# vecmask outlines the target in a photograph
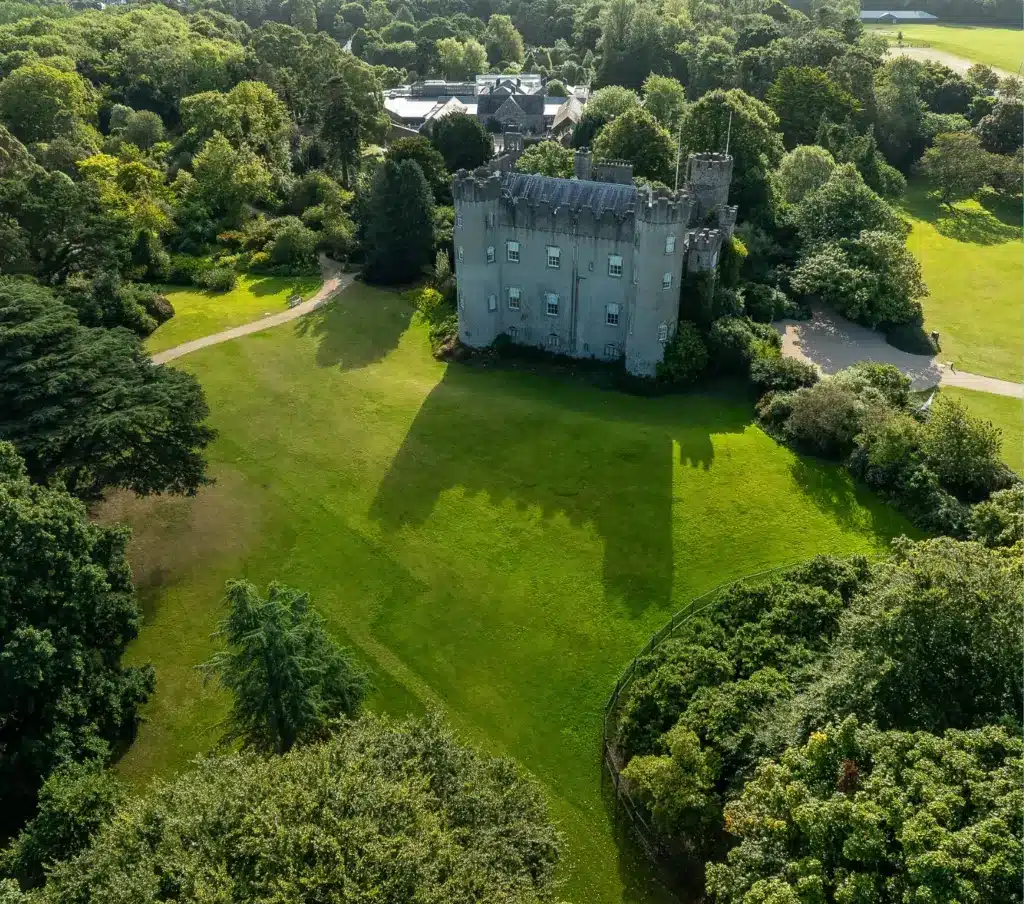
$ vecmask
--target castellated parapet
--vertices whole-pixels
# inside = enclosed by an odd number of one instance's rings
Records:
[[[601,159],[594,162],[592,169],[594,181],[626,185],[633,185],[633,165],[626,161],[610,159]]]
[[[713,270],[717,265],[719,256],[724,239],[723,233],[719,229],[703,228],[691,232],[689,239],[689,249],[687,261],[687,268],[689,272],[705,272]]]
[[[733,167],[733,159],[731,155],[720,153],[698,153],[690,156],[687,166],[687,187],[695,196],[695,215],[698,220],[704,220],[719,208],[727,205]]]
[[[493,201],[500,197],[503,178],[503,174],[484,167],[479,167],[471,173],[464,169],[459,170],[454,177],[452,186],[454,199],[458,201],[473,202]]]
[[[716,212],[718,227],[724,235],[726,241],[730,240],[734,232],[738,213],[738,206],[720,206]]]

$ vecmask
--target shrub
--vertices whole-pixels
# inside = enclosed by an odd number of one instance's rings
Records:
[[[1011,546],[1024,540],[1024,483],[1017,482],[1012,487],[993,493],[989,499],[974,506],[971,512],[969,528],[971,538],[989,547]]]
[[[819,379],[818,370],[812,365],[794,358],[777,355],[759,355],[752,361],[750,369],[750,378],[761,393],[774,392],[789,392],[800,388],[813,386]]]
[[[437,356],[456,342],[458,332],[458,322],[457,313],[451,299],[435,288],[423,288],[409,292],[406,296],[414,305],[429,327],[429,336],[433,353]]]
[[[923,434],[922,449],[929,465],[937,475],[942,486],[958,498],[966,502],[982,501],[993,492],[1008,487],[1012,478],[1000,458],[1001,442],[1000,431],[989,422],[973,417],[961,402],[940,396],[932,407]]]
[[[198,278],[198,285],[209,291],[218,292],[226,292],[232,290],[236,285],[237,277],[234,271],[226,267],[214,267],[201,273]]]
[[[765,283],[748,283],[743,286],[744,307],[748,316],[753,320],[760,323],[769,323],[773,321],[793,316],[797,313],[795,306],[781,290]]]
[[[708,353],[704,342],[696,325],[689,321],[680,320],[671,342],[666,346],[663,361],[657,365],[657,376],[660,381],[677,386],[685,386],[693,383],[706,369],[708,361]]]
[[[861,430],[866,410],[865,404],[854,391],[832,380],[824,380],[812,386],[797,390],[788,397],[791,409],[783,427],[784,436],[802,449],[829,458],[842,459],[852,450],[854,439]]]
[[[307,227],[295,217],[286,217],[276,223],[274,237],[265,247],[269,257],[269,264],[276,272],[288,275],[299,275],[316,271],[316,250],[319,239],[317,233]]]
[[[172,318],[175,313],[173,306],[167,296],[156,292],[154,292],[145,296],[143,300],[144,307],[149,315],[159,324],[163,323]]]
[[[184,254],[171,255],[168,272],[168,279],[172,284],[181,285],[200,285],[199,276],[212,266],[206,259]]]
[[[722,285],[726,287],[735,287],[739,281],[740,274],[748,254],[748,250],[739,236],[733,235],[722,249],[718,270]]]

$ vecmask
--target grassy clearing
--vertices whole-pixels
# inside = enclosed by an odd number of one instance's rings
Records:
[[[940,331],[941,359],[952,361],[959,370],[1020,382],[1024,376],[1021,357],[1024,344],[1021,303],[1022,253],[1020,209],[989,195],[978,201],[960,203],[953,215],[930,194],[921,182],[910,182],[903,207],[913,226],[907,244],[920,262],[930,295],[923,300],[927,328]]]
[[[929,47],[976,62],[999,68],[1011,73],[1016,72],[1024,59],[1024,34],[1018,29],[998,28],[945,24],[909,24],[869,26],[890,39],[890,44],[895,44],[898,32],[902,31],[904,45]]]
[[[114,500],[102,515],[127,519],[135,530],[131,553],[147,619],[130,657],[157,665],[157,689],[138,739],[119,766],[136,783],[171,772],[214,744],[226,701],[192,669],[209,655],[225,579],[244,575],[262,585],[274,577],[306,589],[338,635],[355,648],[375,674],[374,706],[398,715],[440,705],[466,737],[492,751],[515,756],[544,783],[566,838],[563,898],[583,904],[664,901],[647,865],[615,837],[598,758],[603,704],[618,675],[647,638],[685,601],[725,580],[821,552],[879,551],[908,524],[829,464],[798,458],[752,425],[750,400],[726,394],[644,399],[533,374],[441,364],[430,358],[425,330],[400,297],[356,284],[331,304],[297,322],[196,353],[178,362],[202,379],[220,436],[210,456],[219,483],[194,499]]]
[[[972,414],[991,422],[1002,431],[1002,456],[1005,462],[1019,474],[1024,475],[1024,403],[1020,399],[956,388],[948,387],[941,390],[942,395],[956,399],[964,403]]]
[[[156,330],[145,342],[149,352],[157,352],[235,326],[242,325],[287,308],[287,299],[294,294],[299,294],[305,299],[314,294],[322,283],[318,277],[264,277],[240,275],[235,289],[225,293],[211,292],[193,288],[172,288],[166,293],[175,310],[175,316]]]

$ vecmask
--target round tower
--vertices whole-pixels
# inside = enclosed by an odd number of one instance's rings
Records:
[[[693,193],[695,201],[695,215],[698,222],[702,222],[711,213],[723,206],[727,205],[733,167],[733,156],[721,153],[700,153],[689,156],[687,167],[687,188]]]

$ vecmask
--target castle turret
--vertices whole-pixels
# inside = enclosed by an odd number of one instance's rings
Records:
[[[591,180],[592,158],[590,151],[584,148],[575,151],[574,160],[574,175],[576,179],[583,180]]]
[[[687,269],[690,273],[711,271],[717,266],[720,252],[723,242],[723,233],[717,229],[702,228],[691,232],[689,242],[689,247],[687,261]]]
[[[708,215],[727,205],[733,166],[733,159],[731,155],[719,153],[698,153],[690,156],[687,165],[687,186],[695,198],[695,216],[697,224],[703,224]]]
[[[503,175],[480,166],[473,174],[461,169],[454,178],[452,186],[456,215],[453,237],[456,252],[455,269],[458,291],[457,303],[460,339],[472,347],[486,347],[492,343],[500,330],[499,303],[501,284],[498,261],[507,252],[499,240],[498,219]]]

